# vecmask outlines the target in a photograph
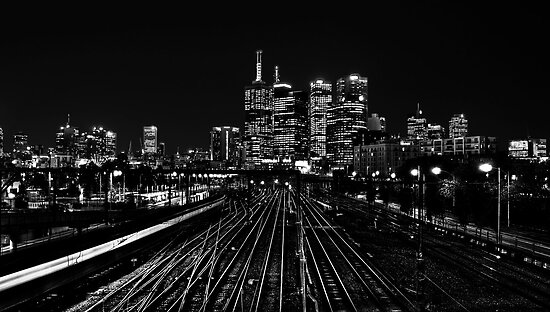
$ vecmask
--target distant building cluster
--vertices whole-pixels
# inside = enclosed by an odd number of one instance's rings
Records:
[[[388,134],[386,118],[378,113],[369,111],[368,92],[368,78],[357,73],[338,78],[335,83],[322,78],[310,81],[308,90],[297,90],[289,83],[281,79],[279,67],[275,66],[273,82],[269,83],[262,78],[262,51],[256,51],[256,78],[244,88],[244,125],[240,127],[227,125],[213,127],[210,133],[210,148],[189,148],[180,154],[179,147],[175,155],[167,155],[165,143],[159,141],[159,129],[154,125],[144,125],[139,149],[133,150],[131,141],[127,151],[123,152],[131,164],[170,168],[177,167],[237,169],[299,169],[305,172],[320,174],[330,174],[335,171],[372,176],[388,177],[409,159],[424,156],[438,156],[460,158],[495,154],[497,149],[497,139],[491,136],[473,135],[469,132],[469,124],[465,113],[455,113],[450,117],[447,128],[440,124],[429,122],[418,103],[415,112],[406,117],[406,135]],[[95,126],[85,132],[71,125],[68,117],[67,122],[56,131],[55,147],[49,148],[39,145],[30,145],[28,134],[17,131],[13,136],[12,151],[5,151],[4,131],[0,126],[0,156],[19,166],[50,167],[78,166],[92,162],[99,165],[117,156],[117,133],[100,126]],[[508,142],[508,154],[510,158],[534,161],[547,160],[546,138],[529,138],[512,139]]]
[[[467,158],[473,155],[485,155],[497,153],[497,141],[495,137],[471,135],[468,130],[468,119],[464,113],[452,114],[447,126],[428,122],[418,103],[416,113],[409,115],[406,121],[407,131],[405,136],[391,135],[387,132],[387,119],[376,112],[369,112],[368,97],[368,78],[355,73],[337,79],[335,84],[320,78],[310,82],[308,90],[295,90],[290,83],[280,81],[279,66],[276,66],[273,83],[268,83],[262,79],[262,51],[256,51],[256,78],[252,83],[244,88],[244,102],[245,122],[243,135],[240,142],[244,151],[242,163],[245,168],[259,168],[292,167],[299,162],[301,167],[305,160],[310,171],[318,173],[329,173],[335,170],[342,170],[349,174],[352,170],[367,175],[378,172],[378,175],[388,176],[407,160],[412,158],[435,155]]]
[[[99,126],[94,126],[87,132],[83,132],[77,127],[70,125],[70,116],[68,116],[66,124],[59,127],[55,134],[55,146],[46,148],[42,145],[31,145],[29,142],[29,135],[23,132],[16,132],[13,136],[13,141],[11,153],[7,153],[4,149],[4,141],[3,132],[0,127],[0,154],[11,157],[13,159],[12,163],[24,167],[70,167],[85,163],[92,161],[98,164],[104,163],[107,159],[115,157],[117,152],[117,133]]]

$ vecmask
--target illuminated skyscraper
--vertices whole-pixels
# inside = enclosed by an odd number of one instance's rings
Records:
[[[91,132],[87,133],[83,133],[81,137],[82,137],[83,142],[79,144],[85,149],[80,153],[82,157],[90,158],[91,159],[99,157],[100,158],[107,158],[116,155],[116,148],[117,134],[100,126],[94,126]]]
[[[310,83],[310,101],[308,114],[309,122],[309,153],[311,158],[326,157],[326,152],[327,136],[326,132],[327,128],[327,110],[332,102],[332,83],[320,79],[318,79]]]
[[[143,153],[146,154],[155,154],[157,153],[158,131],[156,126],[152,125],[150,126],[144,126],[143,129]]]
[[[105,140],[105,155],[113,156],[117,155],[116,154],[117,134],[115,132],[111,131],[106,131],[104,136]]]
[[[415,114],[410,116],[407,120],[407,138],[410,140],[423,140],[427,139],[428,135],[428,126],[426,118],[424,117],[421,109],[420,108],[419,103],[417,103],[417,110]]]
[[[4,137],[3,130],[0,126],[0,156],[4,155],[3,154],[3,147]]]
[[[162,157],[166,156],[166,144],[163,142],[159,142],[158,146],[157,151],[158,156]]]
[[[368,112],[367,92],[368,82],[366,77],[362,77],[357,74],[353,74],[339,79],[336,84],[336,98],[332,105],[330,105],[327,111],[327,157],[332,169],[341,170],[346,170],[353,165],[353,141],[359,131],[366,131],[367,127],[367,110]]]
[[[226,165],[235,167],[240,166],[241,160],[241,144],[240,129],[236,127],[226,126],[220,127],[213,127],[210,133],[210,151],[211,155],[210,159],[213,161],[225,162]]]
[[[256,74],[256,78],[251,85],[245,87],[245,97],[244,101],[245,111],[245,118],[244,141],[246,152],[246,160],[248,166],[261,166],[262,160],[273,159],[273,87],[262,81],[261,71],[262,61],[261,62],[262,51],[257,51]]]
[[[18,154],[25,154],[29,153],[28,146],[29,148],[28,141],[28,135],[24,133],[20,132],[17,133],[13,135],[13,153]]]
[[[302,91],[293,90],[290,84],[279,82],[278,68],[276,67],[273,102],[274,104],[274,111],[273,115],[274,123],[274,138],[273,142],[275,159],[281,161],[285,159],[293,161],[298,160],[305,160],[307,156],[307,94]]]
[[[441,139],[445,138],[445,128],[438,124],[428,124],[427,131],[427,135],[428,139]]]
[[[75,127],[70,126],[70,115],[67,116],[67,121],[66,125],[60,127],[59,131],[56,134],[56,143],[55,150],[57,154],[68,155],[75,156],[78,152],[78,141],[80,136],[79,129]]]
[[[465,116],[464,114],[454,114],[450,121],[449,122],[449,138],[451,138],[464,137],[468,135],[468,121]]]

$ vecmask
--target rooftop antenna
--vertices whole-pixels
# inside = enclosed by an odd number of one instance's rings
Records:
[[[70,113],[68,113],[67,116],[67,126],[71,125],[70,124]]]
[[[274,77],[275,83],[279,83],[280,81],[279,73],[279,69],[278,66],[275,66],[275,75]]]
[[[259,50],[257,51],[256,52],[257,59],[256,62],[256,82],[261,82],[261,73],[262,63],[261,58],[263,50]]]

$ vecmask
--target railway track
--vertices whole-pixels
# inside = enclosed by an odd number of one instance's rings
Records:
[[[488,283],[504,290],[511,295],[522,297],[546,310],[550,310],[550,278],[546,275],[531,271],[526,267],[511,263],[499,255],[493,254],[482,249],[473,248],[462,241],[443,238],[441,231],[434,231],[430,227],[422,225],[416,221],[406,220],[401,216],[397,216],[387,210],[371,206],[369,212],[341,199],[337,204],[345,210],[361,214],[370,219],[376,218],[379,226],[383,226],[393,231],[402,233],[405,237],[418,237],[418,226],[423,226],[422,246],[425,256],[438,259],[451,268],[457,268],[474,280],[479,280],[480,283]],[[469,310],[458,302],[460,301],[444,291],[440,285],[425,274],[427,282],[444,292],[446,296],[462,307],[462,310]],[[366,208],[363,203],[362,208]]]
[[[314,268],[324,296],[323,301],[328,307],[330,311],[346,310],[357,311],[361,310],[392,311],[415,310],[414,306],[404,294],[379,270],[356,250],[348,240],[342,236],[339,229],[334,226],[323,216],[320,208],[315,206],[308,198],[304,197],[303,200],[305,209],[304,214],[305,225],[304,230],[308,252],[311,258],[311,263],[310,267]]]
[[[85,311],[101,311],[105,310],[118,311],[141,311],[149,309],[152,303],[156,303],[178,284],[181,278],[192,272],[191,270],[204,260],[210,251],[210,247],[220,242],[220,235],[225,236],[234,231],[239,223],[247,217],[244,209],[235,209],[234,211],[219,220],[216,228],[213,223],[208,229],[201,232],[179,245],[173,246],[174,240],[165,246],[162,251],[158,253],[143,267],[141,271],[123,284],[110,291],[99,301]]]
[[[282,193],[280,190],[273,198],[269,205],[268,213],[265,217],[261,227],[259,228],[252,246],[248,252],[242,254],[240,262],[244,262],[244,269],[239,273],[233,270],[234,274],[238,275],[237,282],[234,287],[230,292],[226,302],[223,306],[223,310],[233,311],[242,310],[257,311],[261,300],[264,295],[264,288],[267,272],[271,262],[270,260],[273,248],[273,240],[280,214],[280,207],[282,199]],[[276,307],[270,307],[268,311],[276,311]]]
[[[134,288],[126,292],[124,298],[118,301],[115,311],[193,311],[248,310],[283,311],[283,290],[285,253],[285,227],[287,212],[281,190],[273,194],[265,194],[254,199],[254,204],[245,216],[238,220],[241,227],[236,226],[224,231],[225,225],[220,222],[211,226],[206,232],[196,238],[201,242],[196,243],[192,253],[179,251],[177,255],[163,258],[156,263],[151,263],[152,267],[164,266],[156,275],[147,274],[143,276],[143,289]],[[147,293],[147,289],[162,289],[162,291],[150,291],[148,296],[138,296],[139,292]],[[131,301],[126,298],[133,296],[138,299]],[[233,208],[226,207],[228,211],[238,210]],[[181,257],[188,260],[173,260]]]

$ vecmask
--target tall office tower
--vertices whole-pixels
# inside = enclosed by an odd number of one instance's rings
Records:
[[[13,152],[17,154],[25,154],[29,152],[28,149],[29,145],[28,144],[28,135],[24,133],[20,132],[17,133],[13,135]]]
[[[273,150],[275,159],[280,161],[287,160],[293,161],[298,160],[305,160],[307,156],[307,96],[306,92],[293,90],[290,84],[280,82],[278,72],[278,68],[276,67],[275,83],[273,87],[273,104],[274,110],[273,114],[274,126]]]
[[[362,77],[357,74],[352,74],[339,79],[336,84],[336,99],[327,110],[327,157],[330,165],[333,170],[348,170],[353,164],[353,145],[352,143],[358,132],[367,130],[367,114],[368,108],[367,95],[367,90],[368,82],[366,77]]]
[[[84,154],[89,158],[98,157],[107,157],[116,155],[116,148],[117,134],[102,127],[93,126],[91,133],[84,134],[85,138],[85,143],[86,149]]]
[[[325,81],[322,79],[318,79],[310,83],[309,110],[308,109],[309,127],[309,157],[313,158],[326,157],[326,152],[327,136],[326,132],[327,126],[327,110],[332,102],[332,83]]]
[[[158,155],[159,156],[164,157],[166,154],[166,146],[164,142],[159,142],[157,151]]]
[[[428,127],[426,118],[424,117],[421,109],[419,103],[417,103],[417,110],[415,114],[408,117],[407,122],[407,138],[411,140],[422,140],[427,139],[428,135]]]
[[[381,128],[381,131],[385,133],[387,132],[387,125],[386,118],[382,116],[379,116]]]
[[[464,137],[468,135],[468,121],[465,116],[465,115],[461,113],[462,114],[454,114],[452,118],[450,119],[449,124],[449,138],[451,138]]]
[[[257,166],[261,165],[263,159],[273,159],[273,87],[262,81],[261,71],[262,65],[262,50],[256,52],[256,78],[250,86],[246,86],[244,90],[245,92],[244,104],[245,108],[245,118],[244,141],[246,152],[246,158],[247,166]]]
[[[158,131],[157,127],[153,125],[149,126],[144,126],[143,129],[143,153],[145,154],[149,154],[149,155],[157,153]]]
[[[67,116],[67,122],[65,126],[61,126],[59,130],[56,134],[56,144],[55,149],[56,153],[64,155],[70,155],[74,156],[74,155],[78,154],[78,141],[80,136],[79,133],[79,129],[75,127],[70,126],[70,113]]]
[[[115,156],[116,154],[117,135],[115,132],[111,131],[106,131],[105,134],[105,155],[111,156]]]
[[[210,133],[210,146],[211,160],[223,162],[230,166],[239,166],[241,158],[240,151],[241,142],[240,131],[239,127],[224,126],[219,127],[213,127]]]
[[[0,126],[0,156],[4,155],[3,154],[3,145],[4,137],[3,130]]]
[[[445,128],[438,124],[428,124],[427,131],[427,138],[430,139],[443,139],[445,136]]]

